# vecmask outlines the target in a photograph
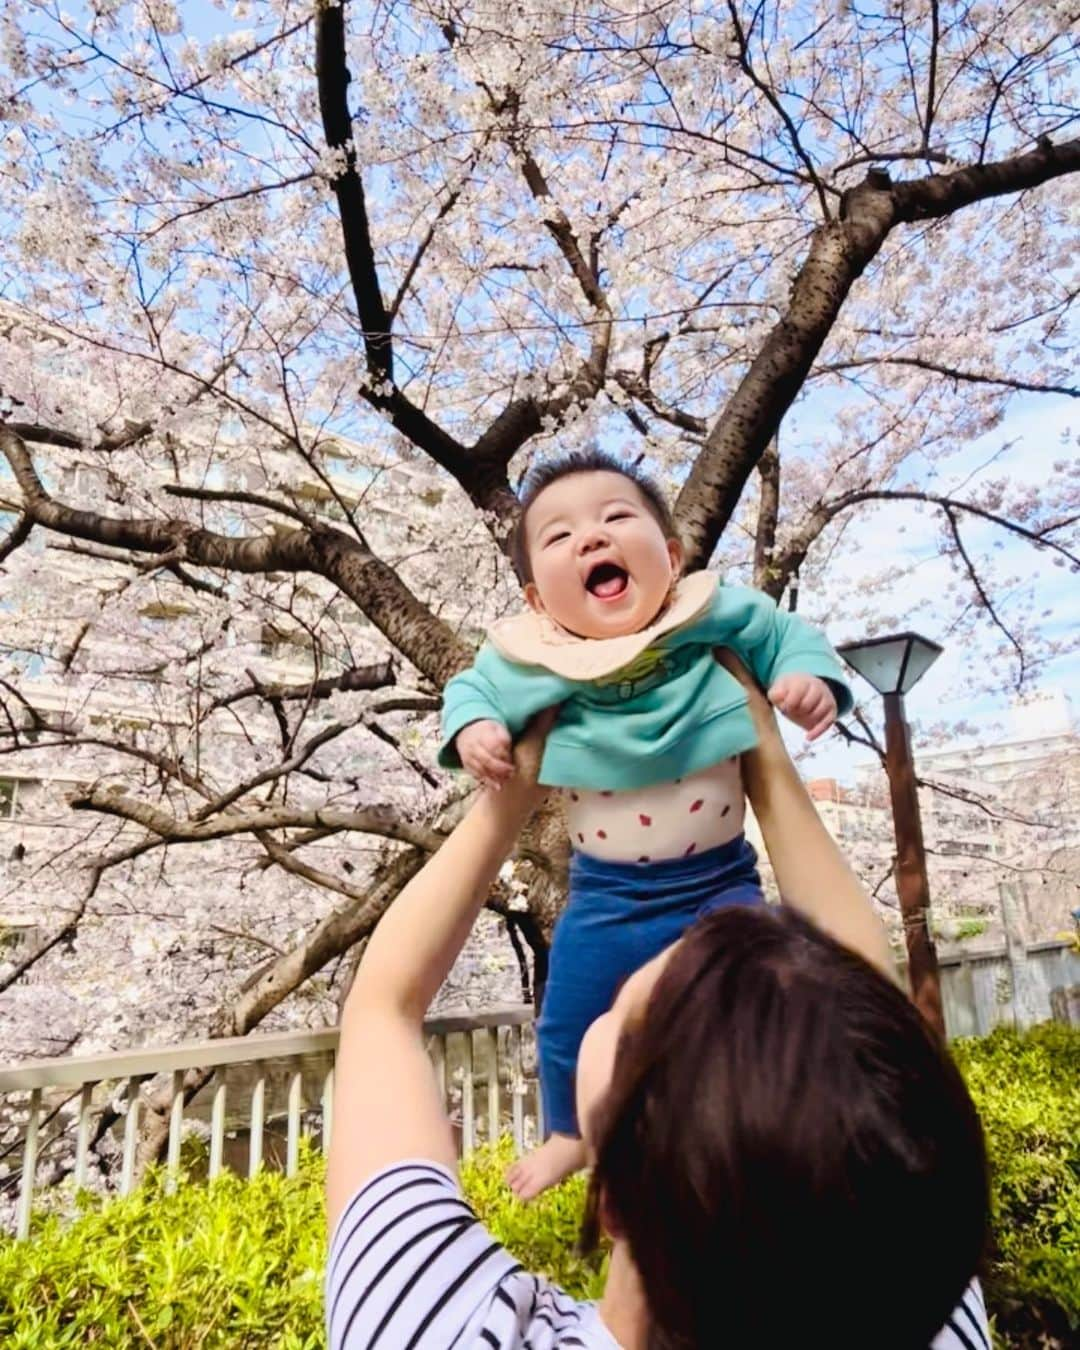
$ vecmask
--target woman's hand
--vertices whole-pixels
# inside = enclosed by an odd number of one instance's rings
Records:
[[[771,772],[796,773],[781,735],[774,710],[766,694],[743,663],[728,649],[718,648],[714,650],[715,658],[742,686],[747,696],[747,706],[757,738],[757,746],[743,761],[743,774],[745,786],[753,804],[756,789]]]
[[[514,770],[512,777],[502,784],[497,795],[508,807],[530,813],[539,806],[549,790],[537,783],[547,737],[557,718],[559,708],[557,704],[540,712],[530,722],[522,735],[514,745],[512,751]]]

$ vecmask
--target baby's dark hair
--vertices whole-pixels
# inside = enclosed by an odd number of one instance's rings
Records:
[[[533,580],[525,536],[526,518],[531,505],[546,488],[568,476],[597,472],[615,473],[631,481],[640,492],[649,511],[656,520],[667,539],[677,538],[678,534],[668,502],[654,481],[634,464],[626,462],[607,452],[598,449],[571,452],[538,465],[527,474],[519,490],[520,514],[510,542],[511,560],[517,574],[523,583]]]

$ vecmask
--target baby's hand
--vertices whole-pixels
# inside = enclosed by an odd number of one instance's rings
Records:
[[[825,680],[809,675],[793,674],[780,677],[768,690],[768,696],[771,703],[788,718],[807,732],[808,741],[814,741],[833,725],[837,714],[837,702],[832,692]]]
[[[468,724],[458,735],[455,742],[457,752],[465,769],[480,782],[497,789],[513,776],[512,741],[508,729],[497,721],[486,719]]]

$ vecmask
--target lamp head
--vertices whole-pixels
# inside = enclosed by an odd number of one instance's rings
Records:
[[[840,645],[837,650],[847,664],[865,679],[881,694],[907,694],[943,652],[941,646],[912,632],[904,633]]]

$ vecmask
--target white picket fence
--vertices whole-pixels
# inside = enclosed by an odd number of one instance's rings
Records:
[[[13,1223],[17,1238],[26,1238],[46,1155],[59,1145],[75,1151],[72,1173],[76,1190],[85,1184],[95,1121],[120,1098],[127,1106],[113,1130],[120,1133],[120,1173],[110,1188],[124,1196],[133,1186],[142,1107],[147,1089],[166,1086],[172,1094],[165,1165],[170,1176],[179,1172],[185,1121],[205,1119],[209,1142],[207,1173],[212,1180],[227,1164],[251,1177],[262,1165],[272,1123],[284,1120],[285,1144],[281,1165],[290,1176],[296,1171],[302,1134],[316,1132],[325,1151],[332,1127],[336,1028],[196,1042],[86,1058],[59,1058],[0,1067],[0,1157],[21,1155],[21,1168],[0,1179],[0,1197],[18,1187]],[[462,1155],[509,1130],[519,1151],[543,1135],[542,1111],[533,1068],[535,1047],[532,1006],[516,1004],[473,1015],[436,1018],[424,1024],[443,1101],[455,1125]],[[1052,1018],[1080,1026],[1080,956],[1074,943],[1057,941],[978,950],[943,957],[940,968],[943,1002],[949,1036],[983,1035],[1001,1024],[1022,1026]],[[183,1088],[185,1073],[194,1068],[214,1070],[210,1082],[185,1106]],[[246,1158],[225,1157],[231,1138],[247,1134]]]
[[[168,1085],[171,1093],[166,1169],[170,1179],[179,1172],[185,1123],[209,1113],[208,1177],[213,1180],[225,1167],[227,1138],[247,1133],[246,1173],[250,1177],[262,1167],[271,1107],[269,1087],[284,1074],[285,1172],[292,1176],[297,1170],[302,1133],[317,1131],[324,1152],[332,1130],[337,1028],[192,1042],[94,1057],[41,1060],[0,1068],[0,1153],[21,1152],[21,1167],[6,1180],[19,1182],[13,1227],[18,1240],[27,1237],[44,1155],[59,1144],[74,1148],[73,1183],[76,1190],[85,1186],[95,1121],[121,1101],[121,1163],[115,1191],[124,1196],[133,1187],[145,1092]],[[424,1024],[435,1073],[464,1155],[508,1129],[519,1151],[543,1133],[539,1094],[526,1060],[531,1060],[533,1008],[524,1005],[499,1008],[475,1015],[434,1018]],[[185,1106],[184,1078],[189,1069],[214,1070],[210,1082]],[[237,1072],[246,1081],[237,1089]]]

